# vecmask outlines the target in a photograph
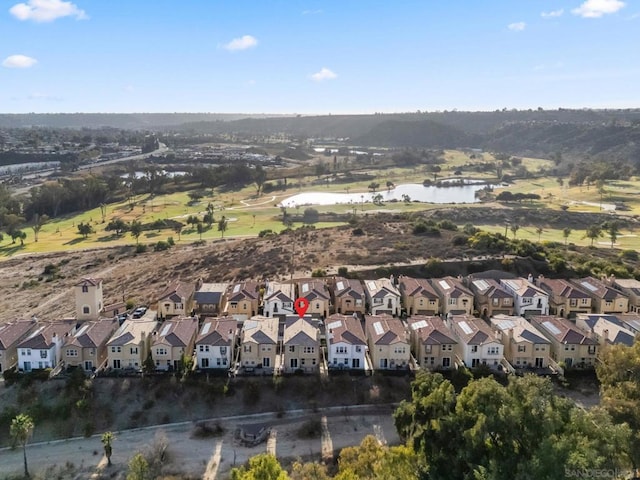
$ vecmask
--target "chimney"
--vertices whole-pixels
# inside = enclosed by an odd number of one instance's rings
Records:
[[[527,278],[527,280],[531,283],[533,283],[533,275],[530,273]]]

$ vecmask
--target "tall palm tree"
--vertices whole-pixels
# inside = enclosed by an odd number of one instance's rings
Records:
[[[542,227],[538,227],[536,228],[536,232],[538,235],[538,241],[540,241],[541,235],[545,231]]]
[[[513,237],[515,240],[517,232],[520,228],[521,227],[517,224],[513,224],[512,226],[511,224],[510,230],[511,230],[513,234]]]
[[[565,241],[565,245],[567,245],[568,238],[572,232],[572,229],[568,227],[565,227],[562,232]]]
[[[102,434],[101,441],[104,447],[105,455],[108,461],[108,465],[111,465],[112,447],[112,443],[115,438],[113,433],[109,431]]]
[[[26,445],[33,431],[35,425],[32,418],[26,414],[18,414],[12,421],[10,428],[10,435],[14,441],[22,446],[23,450],[25,477],[29,477],[26,452]]]

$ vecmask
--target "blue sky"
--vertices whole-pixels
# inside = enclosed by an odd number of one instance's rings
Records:
[[[259,113],[355,113],[450,110],[494,110],[500,108],[640,108],[640,0],[314,0],[0,0],[0,112],[236,112]]]

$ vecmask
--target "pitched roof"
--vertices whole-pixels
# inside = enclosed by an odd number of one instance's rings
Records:
[[[453,333],[440,317],[416,315],[408,319],[410,329],[415,331],[420,343],[429,345],[456,344]]]
[[[472,290],[480,295],[485,296],[489,298],[512,298],[512,294],[505,289],[497,280],[491,279],[473,279],[470,284]]]
[[[220,346],[226,346],[230,345],[233,337],[235,336],[237,328],[237,321],[231,317],[222,317],[215,319],[209,319],[204,322],[195,343],[198,344]]]
[[[386,314],[380,315],[365,315],[365,327],[367,334],[374,344],[379,345],[389,345],[399,343],[408,343],[405,329],[401,320]]]
[[[111,319],[100,319],[96,321],[92,321],[84,322],[78,326],[76,332],[68,336],[63,346],[76,346],[82,348],[96,348],[102,345],[109,339],[112,334],[119,326],[117,318]]]
[[[636,337],[633,332],[627,328],[625,324],[613,315],[608,315],[588,314],[586,315],[580,315],[578,318],[584,321],[587,328],[591,331],[605,338],[606,342],[612,344],[623,344],[628,346],[632,346]]]
[[[436,291],[443,295],[447,295],[453,298],[457,298],[463,295],[472,296],[474,295],[469,289],[465,287],[459,279],[448,275],[447,277],[431,279],[431,283]]]
[[[165,299],[169,299],[173,301],[180,301],[183,299],[188,299],[194,292],[195,287],[194,284],[177,280],[170,283],[158,297],[158,301],[161,301]]]
[[[400,276],[399,281],[399,290],[404,294],[408,296],[420,296],[432,299],[438,299],[438,295],[427,279],[419,278],[415,278],[404,276]]]
[[[556,296],[568,298],[590,298],[586,292],[564,279],[549,279],[545,278],[540,280],[539,281],[539,285],[542,289],[551,294]]]
[[[314,300],[319,299],[327,302],[330,298],[329,292],[325,282],[319,279],[312,279],[310,280],[298,280],[297,284],[299,297],[303,297],[309,300]]]
[[[499,343],[489,326],[481,319],[466,315],[454,315],[450,317],[450,322],[452,329],[461,341],[468,345],[481,345],[493,342]]]
[[[343,277],[335,277],[332,282],[332,286],[334,293],[335,297],[342,297],[348,295],[356,299],[360,298],[360,299],[364,298],[364,290],[362,285],[360,281],[352,279],[347,279]]]
[[[360,320],[354,316],[348,315],[334,314],[325,319],[325,328],[327,333],[328,343],[333,344],[342,342],[353,345],[366,345],[366,338]]]
[[[233,302],[237,302],[244,299],[255,300],[259,300],[259,286],[258,282],[252,281],[246,281],[229,285],[229,288],[227,293],[228,301]]]
[[[534,344],[550,344],[550,341],[535,327],[523,317],[503,315],[493,315],[490,319],[491,325],[504,335],[510,332],[515,343],[528,342]]]
[[[242,342],[245,343],[251,341],[260,344],[276,344],[278,340],[278,334],[279,320],[273,317],[255,316],[250,319],[244,321],[242,329]]]
[[[197,317],[178,317],[166,321],[161,324],[157,330],[153,332],[153,340],[152,345],[168,345],[172,347],[187,347],[196,334],[198,329],[198,321]]]
[[[35,327],[36,323],[33,319],[28,321],[16,321],[0,324],[0,350],[6,350],[13,346],[17,342],[27,335],[31,329]]]
[[[548,297],[548,293],[542,289],[539,288],[529,281],[523,278],[517,278],[513,279],[501,279],[500,282],[503,285],[510,291],[522,298],[528,298],[538,296]]]
[[[41,323],[24,339],[16,346],[19,348],[42,349],[50,349],[54,344],[53,340],[54,336],[62,338],[76,327],[76,320],[69,320],[67,321],[61,321],[46,323]]]
[[[291,322],[287,322],[284,332],[283,341],[284,345],[318,346],[318,329],[310,323],[304,318],[299,318]]]
[[[274,301],[276,298],[281,301],[288,301],[292,302],[296,299],[295,292],[295,284],[288,282],[282,282],[272,281],[268,283],[267,290],[265,294],[265,302]]]
[[[580,287],[591,296],[609,301],[613,301],[617,298],[627,298],[625,295],[608,286],[604,283],[592,277],[584,277],[584,278],[572,280],[572,283]]]
[[[382,278],[375,280],[364,280],[364,286],[366,291],[370,297],[375,298],[382,298],[391,295],[396,297],[400,297],[400,293],[392,283],[390,279],[386,278]]]
[[[219,304],[222,298],[229,287],[229,283],[203,283],[200,287],[194,294],[194,301],[201,305],[206,304]]]
[[[82,278],[77,284],[76,282],[76,286],[98,286],[104,281],[102,280],[103,279],[86,277],[87,278]]]
[[[539,327],[541,332],[546,336],[554,339],[563,344],[572,344],[597,345],[596,341],[590,338],[583,333],[568,320],[560,317],[548,316],[532,316],[531,321],[535,326]]]
[[[122,346],[131,343],[138,344],[142,339],[142,334],[149,335],[156,329],[158,324],[155,320],[141,319],[127,319],[122,324],[118,330],[114,333],[109,341],[108,340],[107,346]]]

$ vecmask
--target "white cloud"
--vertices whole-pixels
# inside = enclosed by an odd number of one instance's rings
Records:
[[[232,40],[223,46],[224,49],[231,51],[235,51],[248,49],[257,46],[258,42],[256,38],[250,35],[246,35]]]
[[[33,66],[37,63],[36,59],[28,56],[22,55],[11,55],[2,61],[2,66],[9,68],[28,68]]]
[[[72,2],[60,0],[29,0],[25,3],[19,3],[10,8],[9,12],[18,19],[24,21],[29,20],[40,23],[53,21],[59,18],[70,16],[80,20],[89,18],[84,11],[80,9]]]
[[[599,18],[607,14],[611,14],[617,12],[625,6],[625,2],[618,0],[587,0],[578,7],[572,10],[572,14],[587,18]]]
[[[546,18],[553,18],[562,16],[564,12],[564,9],[557,9],[559,10],[555,10],[547,12],[543,12],[541,13],[541,17]]]
[[[526,23],[524,22],[516,22],[508,25],[508,29],[514,31],[523,31],[526,27]]]
[[[330,69],[323,67],[321,70],[311,75],[310,78],[315,81],[320,82],[326,80],[331,80],[337,78],[337,74],[330,70]]]

